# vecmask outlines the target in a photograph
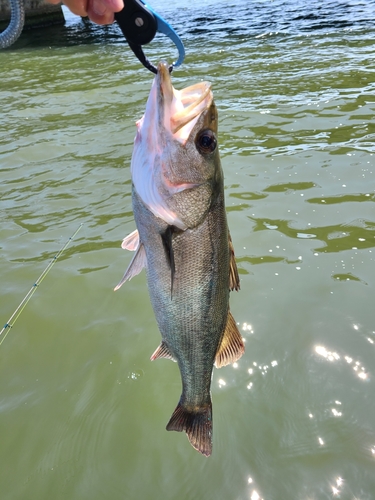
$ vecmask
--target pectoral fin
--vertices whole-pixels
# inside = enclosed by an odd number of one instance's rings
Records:
[[[166,256],[170,267],[171,273],[171,297],[172,297],[174,277],[175,275],[175,264],[173,248],[172,241],[172,237],[175,231],[174,226],[168,226],[165,232],[161,236]]]
[[[232,292],[234,290],[238,291],[240,288],[240,281],[236,262],[235,257],[234,249],[231,237],[229,232],[229,247],[230,263],[229,284],[229,288]]]
[[[139,245],[139,235],[138,230],[134,230],[134,231],[124,238],[121,245],[122,248],[131,251],[136,251]]]
[[[161,342],[161,343],[152,355],[150,359],[153,361],[159,358],[164,358],[169,359],[173,361],[176,361],[170,352],[167,346],[164,342]]]
[[[230,311],[228,311],[228,315],[226,327],[223,336],[221,343],[216,354],[215,362],[215,366],[219,368],[235,362],[241,357],[245,350],[244,343],[235,321]]]
[[[115,291],[119,289],[125,282],[131,279],[138,274],[139,274],[144,267],[147,267],[147,261],[145,249],[143,244],[141,243],[138,247],[134,256],[121,280],[118,284],[114,289]]]

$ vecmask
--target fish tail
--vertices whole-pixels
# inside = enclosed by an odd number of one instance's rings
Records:
[[[175,431],[180,432],[185,431],[190,442],[193,447],[202,454],[208,457],[212,452],[212,405],[210,400],[209,404],[199,407],[189,408],[179,403],[171,417],[166,427],[167,431]]]

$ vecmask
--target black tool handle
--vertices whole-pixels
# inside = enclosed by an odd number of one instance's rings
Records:
[[[130,43],[138,45],[143,45],[152,41],[157,31],[157,22],[153,13],[139,0],[125,0],[125,6],[123,10],[114,14],[115,18],[121,29],[127,41]]]

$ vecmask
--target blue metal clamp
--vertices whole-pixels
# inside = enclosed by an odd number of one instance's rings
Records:
[[[169,37],[177,47],[179,55],[178,60],[170,66],[169,71],[172,71],[173,67],[181,65],[185,56],[185,50],[182,42],[175,30],[160,16],[149,6],[141,0],[125,0],[125,6],[123,10],[115,14],[115,18],[127,42],[134,53],[143,65],[155,74],[157,73],[157,69],[144,54],[142,46],[150,42],[154,39],[156,32],[162,33]]]

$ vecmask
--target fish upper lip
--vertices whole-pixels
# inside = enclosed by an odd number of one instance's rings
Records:
[[[171,101],[173,98],[173,88],[170,75],[168,64],[163,61],[159,61],[157,68],[157,74],[156,76],[158,92],[160,93],[164,101]]]

